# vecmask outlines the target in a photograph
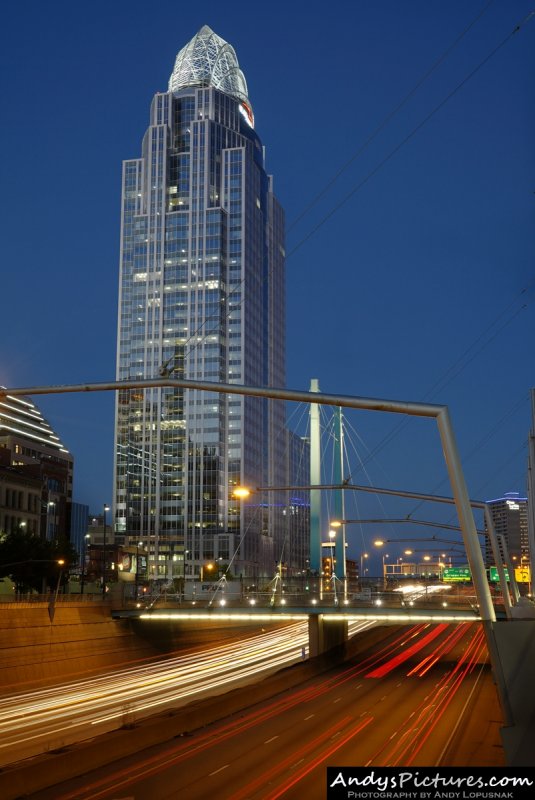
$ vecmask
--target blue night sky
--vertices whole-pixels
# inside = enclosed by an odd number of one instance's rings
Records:
[[[441,403],[449,405],[471,496],[487,500],[510,490],[524,493],[535,336],[534,203],[534,106],[535,16],[491,55],[533,9],[533,0],[370,0],[252,4],[248,2],[148,3],[137,0],[86,3],[28,1],[5,9],[0,51],[4,117],[1,136],[3,250],[0,383],[9,387],[101,381],[114,379],[119,238],[121,161],[139,155],[153,93],[165,90],[177,51],[206,23],[234,46],[248,83],[258,132],[267,150],[267,165],[287,218],[287,386],[305,390],[315,376],[324,392]],[[449,495],[435,423],[360,412],[347,416],[352,481]],[[75,457],[75,499],[96,511],[112,499],[113,396],[100,395],[37,397],[37,403]],[[384,507],[372,498],[346,510],[346,515],[398,516],[411,508]],[[354,554],[366,547],[373,531],[361,527],[349,536]],[[440,59],[438,65],[383,127],[383,123]],[[488,56],[488,60],[448,101],[443,102]]]

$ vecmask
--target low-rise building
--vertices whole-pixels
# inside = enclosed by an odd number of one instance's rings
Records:
[[[38,533],[46,539],[69,538],[70,526],[70,506],[72,502],[74,459],[36,406],[29,398],[7,395],[0,399],[0,450],[2,454],[2,465],[21,469],[10,472],[12,476],[16,474],[39,482]],[[4,505],[3,517],[10,529],[25,522],[22,511],[27,514],[26,525],[34,527],[34,502],[36,483],[26,490],[22,487],[16,489],[5,484],[3,497]],[[26,500],[31,503],[32,511],[28,509]],[[13,496],[12,491],[18,492]]]

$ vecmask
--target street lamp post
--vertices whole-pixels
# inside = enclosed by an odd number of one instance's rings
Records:
[[[335,605],[338,605],[338,601],[336,583],[335,565],[334,554],[334,545],[336,536],[336,532],[334,530],[330,530],[329,533],[330,542],[331,558],[331,578],[333,590],[334,600]]]
[[[106,513],[109,509],[109,505],[105,504],[103,506],[103,538],[102,561],[102,596],[104,600],[106,593],[106,557],[107,543],[106,538],[107,530]]]
[[[137,600],[138,598],[138,593],[139,571],[139,548],[143,546],[143,541],[138,541],[136,545],[136,558],[135,581],[135,594],[134,599]]]
[[[65,563],[64,559],[60,559],[56,562],[60,567],[57,580],[55,592],[53,598],[50,602],[48,608],[49,616],[51,623],[53,622],[55,613],[55,608],[57,600],[63,569]]]
[[[369,557],[368,553],[361,553],[360,560],[360,575],[361,589],[362,587],[362,580],[364,576],[365,570],[364,563],[365,565],[365,560]]]
[[[384,554],[383,554],[382,558],[383,576],[383,585],[385,591],[387,588],[387,582],[386,567],[385,558],[386,558],[390,557],[388,553]]]
[[[81,594],[84,594],[85,578],[86,554],[86,550],[88,543],[89,545],[90,533],[84,535],[83,541],[82,558],[81,573],[81,577],[80,588]]]
[[[236,485],[232,491],[231,494],[234,499],[238,501],[237,505],[239,524],[239,540],[241,545],[242,536],[242,519],[244,506],[243,503],[251,494],[251,489],[246,486],[240,485]],[[229,541],[234,541],[234,537],[236,533],[236,529],[233,525],[233,536],[229,537]],[[242,580],[241,576],[239,580]]]
[[[47,506],[47,527],[46,536],[47,540],[51,541],[57,538],[56,531],[56,502],[52,501],[48,501]],[[50,518],[52,518],[52,522],[50,522]]]
[[[387,582],[385,562],[385,558],[389,558],[389,554],[382,554],[382,563],[383,585],[383,589],[386,590],[387,586]],[[385,543],[385,541],[381,539],[374,540],[374,545],[377,547],[382,547]]]

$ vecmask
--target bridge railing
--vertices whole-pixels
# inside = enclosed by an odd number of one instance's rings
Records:
[[[468,610],[478,612],[477,598],[474,593],[452,593],[446,590],[426,594],[424,590],[416,590],[403,593],[388,590],[350,593],[346,597],[327,592],[321,594],[299,593],[288,592],[277,594],[259,591],[245,593],[241,596],[227,596],[222,592],[209,596],[186,597],[181,593],[167,593],[149,597],[145,596],[135,599],[125,600],[124,607],[131,608],[153,609],[174,608],[186,609],[199,608],[285,608],[289,610],[293,608],[302,608],[326,607],[351,609],[374,608],[417,610],[433,609]]]

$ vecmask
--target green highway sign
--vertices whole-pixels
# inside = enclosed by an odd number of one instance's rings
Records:
[[[531,570],[529,565],[514,566],[514,573],[517,583],[531,583]],[[492,582],[498,582],[499,580],[498,569],[494,566],[489,567],[489,580]],[[504,567],[505,580],[509,582],[509,576],[508,569]]]
[[[444,581],[471,581],[471,573],[469,568],[445,568],[443,571],[442,577]]]
[[[492,582],[498,582],[499,580],[498,568],[492,565],[489,569],[489,580]],[[509,574],[507,568],[504,567],[505,580],[509,582]]]

